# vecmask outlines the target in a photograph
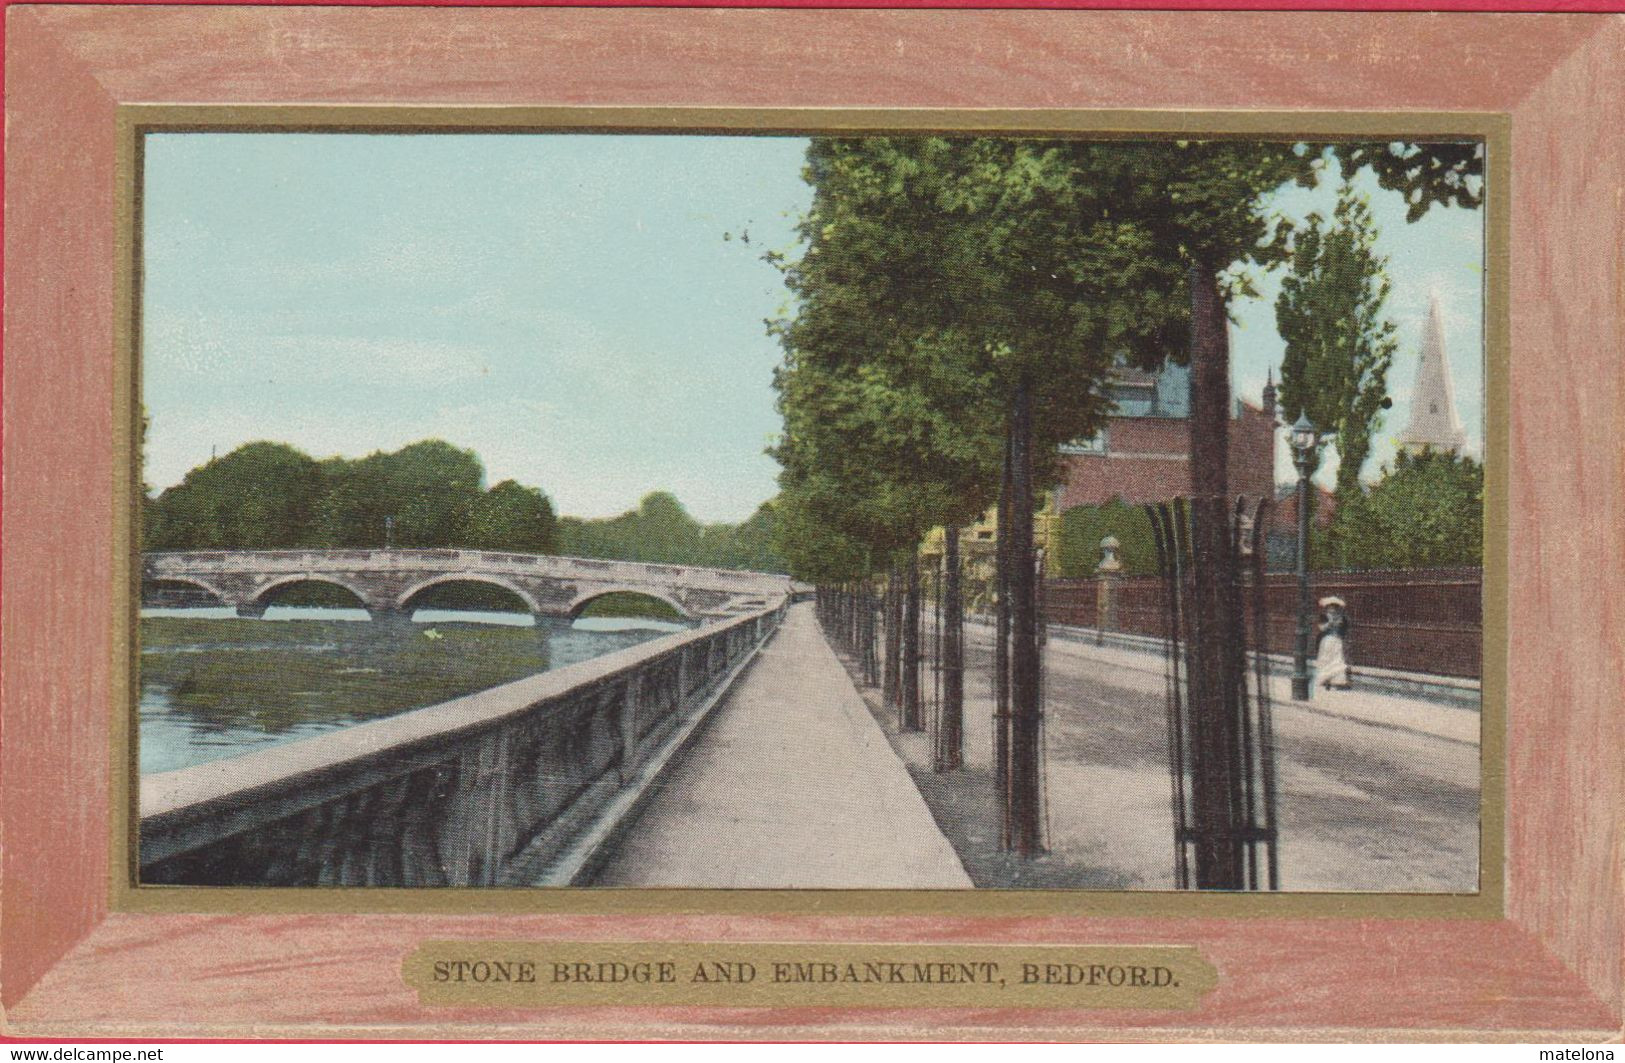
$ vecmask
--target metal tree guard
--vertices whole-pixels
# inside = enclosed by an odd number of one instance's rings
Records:
[[[943,610],[944,565],[941,556],[934,558],[932,576],[933,588],[932,599],[933,603],[931,645],[932,677],[931,714],[933,746],[935,745],[942,706],[942,676],[943,660],[942,649],[944,616]]]
[[[1174,868],[1177,888],[1192,889],[1191,860],[1198,843],[1240,845],[1245,857],[1244,889],[1255,890],[1262,888],[1279,890],[1274,741],[1268,671],[1264,591],[1265,539],[1269,502],[1262,498],[1250,507],[1238,498],[1226,530],[1228,546],[1235,554],[1237,581],[1226,590],[1224,624],[1234,633],[1232,658],[1224,662],[1225,706],[1236,713],[1235,741],[1224,750],[1196,750],[1187,687],[1190,669],[1197,658],[1195,638],[1219,637],[1219,632],[1197,632],[1187,601],[1193,590],[1191,511],[1184,499],[1144,506],[1152,527],[1163,594],[1165,688],[1171,808],[1175,837]],[[1228,760],[1237,784],[1227,796],[1229,829],[1205,836],[1194,827],[1191,764],[1198,755],[1221,756]],[[1247,653],[1252,652],[1252,683],[1248,683]]]
[[[963,568],[958,548],[959,528],[950,527],[945,530],[945,547],[942,565],[944,580],[942,585],[940,634],[938,644],[941,690],[933,769],[940,772],[963,767],[963,729],[964,701],[963,692],[964,602],[962,592]]]

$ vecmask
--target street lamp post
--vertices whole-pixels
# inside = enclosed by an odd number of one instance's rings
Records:
[[[1291,683],[1292,698],[1298,701],[1309,701],[1308,657],[1312,630],[1307,560],[1309,537],[1309,500],[1310,478],[1317,464],[1319,433],[1303,412],[1290,429],[1290,442],[1299,476],[1297,491],[1297,538],[1296,561],[1299,595],[1294,667]]]

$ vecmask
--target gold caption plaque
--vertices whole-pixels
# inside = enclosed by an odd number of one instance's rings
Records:
[[[1190,1009],[1217,983],[1217,973],[1195,948],[1186,946],[1111,946],[710,943],[428,941],[404,960],[403,976],[425,1005],[526,1007],[602,1005],[812,1007],[1010,1007]]]

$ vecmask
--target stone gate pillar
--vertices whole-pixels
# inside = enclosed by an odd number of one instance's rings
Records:
[[[1102,559],[1097,568],[1097,645],[1103,644],[1105,631],[1117,629],[1117,583],[1123,565],[1116,555],[1121,543],[1113,536],[1107,536],[1101,541]]]

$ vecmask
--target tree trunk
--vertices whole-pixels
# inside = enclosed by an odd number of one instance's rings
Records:
[[[1229,531],[1230,502],[1227,469],[1230,404],[1227,318],[1216,267],[1198,262],[1191,268],[1192,316],[1190,425],[1194,579],[1190,608],[1194,631],[1188,647],[1191,748],[1192,825],[1195,831],[1196,886],[1202,889],[1243,889],[1244,847],[1240,840],[1242,801],[1236,692],[1231,673],[1241,632],[1228,623],[1225,606],[1236,576]]]
[[[931,569],[932,601],[932,632],[929,653],[931,661],[932,683],[930,710],[927,717],[929,730],[933,730],[933,742],[940,735],[942,662],[943,611],[942,606],[944,577],[943,558],[938,556]]]
[[[947,771],[959,768],[963,763],[963,617],[959,546],[960,528],[949,527],[945,529],[942,635],[940,645],[940,662],[942,681],[942,700],[935,767],[937,771]]]
[[[1009,659],[1010,615],[1009,546],[1011,538],[1010,500],[1012,491],[1011,434],[1007,424],[1001,485],[997,514],[995,569],[995,612],[994,681],[995,692],[994,751],[996,790],[1002,801],[1002,847],[1008,849],[1013,845],[1009,785],[1010,744]]]
[[[851,656],[855,661],[861,648],[858,642],[858,584],[847,584],[847,649],[851,651]]]
[[[901,598],[897,565],[889,568],[883,602],[884,620],[884,640],[882,670],[882,696],[884,704],[894,707],[900,705]]]
[[[880,599],[871,580],[868,592],[867,611],[867,636],[870,665],[870,684],[877,686],[881,683],[881,659],[879,614],[881,608]]]
[[[861,585],[860,596],[861,615],[859,625],[859,636],[862,648],[862,669],[865,685],[873,686],[878,680],[878,663],[876,659],[874,621],[875,605],[872,581],[867,576]]]
[[[918,553],[911,553],[908,564],[902,636],[902,726],[904,730],[917,731],[924,729],[920,687],[921,669],[920,638],[921,632],[921,585]]]
[[[1030,381],[1025,376],[1018,382],[1011,413],[1011,471],[1009,577],[1011,608],[1010,692],[1010,800],[1013,849],[1028,857],[1043,852],[1041,778],[1042,708],[1040,702],[1034,540],[1033,434]]]
[[[839,594],[837,599],[839,635],[843,652],[850,652],[851,646],[849,620],[849,588],[843,583],[839,589]]]
[[[851,649],[851,657],[859,663],[863,658],[863,642],[858,635],[858,623],[864,616],[858,609],[858,601],[860,601],[860,584],[847,584],[847,644]]]

